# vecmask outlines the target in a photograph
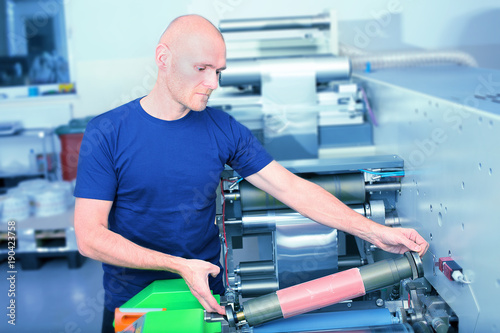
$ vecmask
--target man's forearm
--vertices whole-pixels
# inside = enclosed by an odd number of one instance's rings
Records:
[[[249,182],[273,196],[277,199],[301,214],[317,222],[346,232],[365,240],[386,251],[397,253],[402,253],[409,250],[416,251],[422,256],[428,248],[428,244],[414,229],[396,228],[389,228],[374,222],[357,213],[321,187],[303,179],[293,174],[274,161],[255,174],[247,177]]]
[[[374,229],[382,226],[372,221],[357,213],[334,196],[319,186],[303,179],[297,177],[289,188],[290,194],[283,197],[294,198],[288,204],[295,210],[304,216],[322,224],[341,230],[359,237],[366,240],[371,240]]]
[[[164,270],[179,274],[179,268],[184,265],[186,260],[182,258],[169,255],[142,247],[111,231],[103,226],[99,226],[90,232],[86,232],[84,236],[78,242],[80,251],[83,255],[102,262],[114,265],[137,269],[156,270]]]
[[[372,240],[374,231],[384,227],[367,219],[354,211],[321,187],[313,183],[299,177],[287,170],[277,162],[273,161],[257,173],[247,177],[247,179],[250,183],[273,196],[277,199],[298,212],[304,216],[309,218],[324,225],[344,231],[369,241]]]
[[[104,225],[97,223],[91,228],[81,218],[86,214],[75,214],[75,229],[77,236],[79,250],[84,255],[99,261],[118,266],[138,269],[167,271],[178,274],[183,278],[193,294],[207,311],[212,312],[224,313],[224,308],[220,306],[210,292],[208,284],[208,275],[215,277],[219,274],[219,267],[203,260],[189,259],[173,256],[142,247],[111,231]]]

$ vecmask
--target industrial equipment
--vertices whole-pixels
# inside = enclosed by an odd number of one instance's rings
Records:
[[[227,69],[221,74],[220,88],[213,93],[210,100],[210,105],[227,111],[251,130],[260,139],[267,150],[279,161],[319,157],[319,149],[327,147],[336,147],[372,145],[371,125],[365,120],[361,92],[357,84],[351,80],[351,63],[349,58],[336,56],[338,48],[335,11],[315,17],[307,17],[236,21],[220,21],[221,31],[224,35],[228,50]]]
[[[500,231],[492,207],[494,194],[500,183],[496,171],[500,163],[495,146],[500,139],[497,128],[500,118],[500,75],[498,71],[478,68],[474,58],[460,52],[424,51],[374,55],[345,45],[338,46],[336,15],[331,13],[307,18],[263,19],[223,22],[220,26],[231,46],[231,35],[240,52],[228,46],[228,65],[234,63],[239,82],[230,71],[225,85],[222,78],[220,97],[213,102],[245,123],[265,142],[275,140],[269,133],[267,118],[288,103],[269,104],[266,89],[274,82],[282,94],[300,95],[306,89],[299,84],[292,83],[301,93],[274,79],[274,70],[280,71],[280,60],[292,73],[304,71],[315,77],[316,102],[311,102],[319,111],[315,114],[308,113],[310,108],[292,102],[304,117],[317,119],[317,134],[317,156],[300,154],[300,140],[280,141],[277,158],[289,170],[324,187],[359,213],[387,226],[415,228],[431,245],[423,259],[424,278],[407,280],[354,299],[291,318],[261,324],[243,319],[260,297],[270,297],[292,286],[357,267],[361,269],[393,257],[358,239],[307,220],[229,172],[223,179],[224,216],[219,219],[224,246],[228,288],[226,297],[233,309],[235,328],[230,325],[234,320],[229,318],[228,330],[264,332],[306,332],[324,330],[350,330],[354,327],[373,326],[366,331],[390,331],[413,332],[473,332],[500,331],[500,326],[495,321],[492,293],[498,295],[500,270],[486,258],[494,251],[495,237]],[[350,75],[334,75],[325,65],[326,78],[310,60],[324,57],[340,65],[347,55],[351,64]],[[334,95],[343,91],[351,92],[351,106],[359,113],[346,117],[349,104]],[[390,312],[391,321],[376,322],[372,310],[383,310]],[[369,130],[343,132],[348,119],[357,119],[358,130],[366,125]],[[326,114],[333,115],[333,108],[337,113],[336,123],[325,124]],[[356,320],[338,325],[340,317],[348,317],[351,312]],[[271,300],[262,310],[268,315],[273,314]],[[333,318],[338,313],[334,322],[324,323],[322,316]],[[321,322],[327,326],[313,327],[315,322]],[[244,52],[251,54],[252,59],[244,59]],[[331,133],[343,133],[339,140]],[[291,130],[298,137],[301,131]],[[282,156],[288,149],[291,156]],[[272,145],[267,146],[273,154]]]
[[[423,272],[420,259],[418,254],[407,252],[406,257],[397,260],[389,259],[359,268],[354,268],[277,291],[273,293],[246,301],[242,306],[244,309],[235,314],[231,305],[225,306],[229,325],[235,327],[243,321],[252,326],[262,324],[272,320],[289,317],[319,309],[332,304],[362,296],[367,292],[395,284],[407,278],[418,278],[423,276]]]
[[[222,330],[229,332],[311,332],[327,329],[343,329],[366,326],[370,326],[375,330],[393,330],[397,332],[413,332],[407,321],[408,301],[406,288],[414,283],[423,284],[426,291],[430,292],[430,285],[420,281],[423,274],[422,264],[418,256],[408,253],[402,257],[389,256],[366,242],[337,230],[320,225],[292,211],[280,202],[241,179],[229,168],[224,175],[221,186],[221,214],[218,219],[221,236],[224,246],[224,256],[226,284],[227,322],[222,322]],[[302,177],[322,186],[357,212],[379,223],[391,226],[400,226],[401,221],[395,208],[401,189],[401,180],[404,175],[404,161],[395,155],[379,155],[360,158],[314,159],[281,162],[285,167]],[[338,317],[329,315],[341,312],[347,315],[354,310],[358,318],[366,313],[369,323],[359,319],[345,326],[338,326]],[[297,316],[293,325],[288,324],[289,317],[310,311],[314,313]],[[381,320],[381,327],[375,328],[373,323],[387,315],[388,321]]]
[[[202,321],[216,325],[215,332],[495,332],[500,330],[496,320],[495,301],[500,289],[500,270],[489,257],[500,233],[495,212],[496,190],[500,188],[498,146],[500,117],[500,72],[466,66],[476,63],[466,56],[448,53],[398,55],[397,66],[385,56],[372,58],[364,52],[358,59],[338,56],[337,22],[334,11],[319,16],[221,21],[220,26],[228,45],[227,72],[222,73],[221,90],[213,94],[211,106],[222,108],[251,129],[273,156],[288,170],[321,186],[362,215],[386,226],[415,228],[431,245],[423,259],[412,253],[401,255],[389,254],[360,239],[309,220],[247,182],[228,166],[223,173],[218,198],[217,220],[222,245],[226,293],[220,300],[226,307],[226,317],[206,313]],[[371,60],[381,69],[363,72],[354,70]],[[141,318],[160,318],[165,310]],[[147,307],[164,308],[160,303]],[[199,313],[190,317],[201,321]],[[442,65],[447,59],[454,64]],[[432,65],[412,67],[423,63]]]

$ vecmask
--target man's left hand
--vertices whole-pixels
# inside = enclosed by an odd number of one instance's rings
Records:
[[[383,228],[377,228],[372,235],[373,239],[370,240],[370,242],[381,249],[389,252],[401,254],[408,251],[413,251],[418,253],[421,258],[426,252],[429,246],[428,242],[414,229],[382,227]]]

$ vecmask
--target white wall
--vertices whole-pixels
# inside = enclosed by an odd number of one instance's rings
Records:
[[[409,1],[404,6],[404,38],[407,42],[427,48],[450,48],[461,45],[477,45],[500,44],[500,2],[496,0],[481,0],[477,1],[457,0],[443,0],[431,2],[427,0],[425,7],[418,1]]]
[[[404,24],[403,39],[407,42],[424,48],[435,49],[452,49],[457,48],[469,53],[475,57],[481,67],[500,69],[500,12],[500,2],[496,0],[467,1],[463,0],[440,0],[429,6],[422,6],[416,1],[410,1],[404,12]]]

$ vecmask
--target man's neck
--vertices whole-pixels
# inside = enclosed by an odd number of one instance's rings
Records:
[[[140,100],[140,104],[147,113],[156,118],[163,120],[170,121],[177,120],[183,117],[188,114],[190,110],[178,103],[174,101],[168,96],[159,92],[156,85],[149,94]]]

